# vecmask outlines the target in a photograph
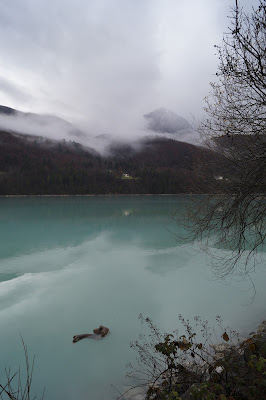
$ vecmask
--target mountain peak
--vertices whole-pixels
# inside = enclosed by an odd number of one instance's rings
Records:
[[[192,128],[188,121],[184,118],[169,110],[163,107],[161,107],[149,113],[144,115],[144,116],[148,122],[148,129],[152,130],[159,133],[168,133],[172,134],[176,133],[180,133],[185,130],[191,130]]]

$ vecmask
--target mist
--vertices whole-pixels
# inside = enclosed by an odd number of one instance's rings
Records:
[[[15,111],[13,115],[0,114],[0,129],[14,133],[28,135],[28,141],[33,137],[38,138],[40,145],[46,143],[42,138],[47,138],[53,141],[62,141],[62,140],[78,142],[84,146],[94,150],[105,156],[110,154],[111,148],[118,145],[129,145],[137,150],[141,148],[147,137],[162,137],[196,144],[197,140],[197,134],[193,128],[189,123],[187,128],[182,127],[178,127],[177,132],[169,133],[164,131],[160,132],[150,128],[149,123],[144,116],[139,116],[139,118],[131,121],[127,121],[127,127],[124,131],[120,130],[115,131],[111,129],[107,130],[102,130],[98,127],[88,126],[88,124],[78,124],[75,126],[67,121],[55,116],[20,112]]]
[[[53,5],[43,0],[14,0],[10,2],[0,0],[0,44],[1,50],[0,79],[0,104],[26,112],[55,115],[68,121],[83,132],[85,136],[79,138],[85,145],[98,135],[110,135],[123,141],[132,141],[147,134],[143,115],[160,107],[165,107],[191,122],[193,118],[201,117],[204,104],[203,98],[209,93],[209,82],[214,80],[218,62],[213,45],[221,43],[224,31],[228,31],[230,6],[234,5],[234,0],[178,0],[88,0],[54,0]],[[59,140],[63,138],[72,140],[73,132],[55,121],[50,121],[40,124],[36,121],[1,117],[1,123],[12,129]],[[180,140],[197,141],[190,132],[188,136],[180,134]]]

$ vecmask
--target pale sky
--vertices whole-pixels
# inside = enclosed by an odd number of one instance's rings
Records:
[[[196,118],[200,117],[204,106],[203,99],[210,90],[209,82],[215,79],[218,61],[214,46],[222,41],[223,33],[228,31],[230,7],[234,5],[234,0],[36,0],[0,0],[0,104],[16,108],[24,111],[54,114],[72,121],[78,121],[85,126],[102,131],[131,130],[142,115],[159,107],[165,107],[190,120],[192,115]],[[246,0],[241,3],[251,4],[253,0]]]

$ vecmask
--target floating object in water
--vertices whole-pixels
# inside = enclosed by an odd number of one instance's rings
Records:
[[[99,328],[96,328],[92,331],[95,333],[91,334],[84,334],[74,335],[73,338],[73,343],[75,343],[85,338],[89,338],[98,339],[105,337],[109,332],[109,328],[100,325]]]

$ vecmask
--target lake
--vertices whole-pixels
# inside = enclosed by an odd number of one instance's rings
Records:
[[[51,400],[83,400],[87,399],[102,400],[114,399],[118,394],[112,385],[123,391],[127,362],[135,360],[136,354],[130,347],[130,341],[135,340],[143,328],[138,318],[140,313],[153,319],[154,323],[164,331],[170,331],[178,327],[178,314],[191,319],[198,314],[213,323],[217,314],[221,315],[225,323],[245,335],[254,330],[265,316],[266,293],[265,288],[266,271],[261,264],[252,276],[257,291],[255,299],[251,302],[250,280],[237,277],[223,283],[214,279],[206,258],[194,245],[178,246],[173,235],[181,229],[172,217],[176,213],[181,213],[189,200],[186,196],[99,196],[95,197],[52,197],[0,198],[0,327],[1,347],[0,383],[4,383],[4,368],[10,366],[14,372],[19,365],[24,369],[24,357],[20,334],[27,345],[31,357],[35,354],[35,365],[33,379],[33,392],[40,395],[45,386],[45,398]],[[73,334],[90,332],[101,324],[110,328],[111,333],[101,341],[85,340],[72,345]]]

